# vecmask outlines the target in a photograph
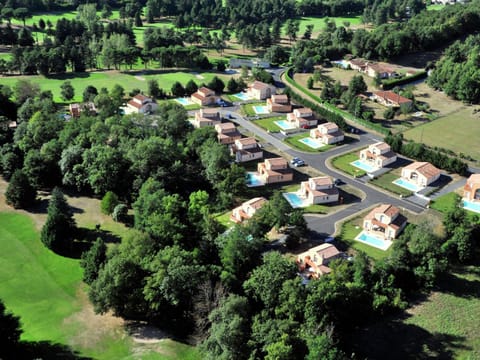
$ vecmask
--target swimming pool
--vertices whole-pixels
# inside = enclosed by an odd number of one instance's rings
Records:
[[[259,176],[258,173],[254,172],[247,172],[246,177],[247,188],[248,187],[253,187],[262,186],[265,184]]]
[[[420,187],[401,178],[398,179],[392,182],[399,186],[411,191],[416,192],[422,189],[422,187]]]
[[[332,61],[332,63],[340,65],[342,68],[347,69],[349,65],[347,62],[348,61],[342,60],[338,60],[336,61]]]
[[[296,127],[287,121],[285,120],[277,120],[279,121],[274,121],[275,124],[281,128],[281,129],[286,130],[294,129]]]
[[[245,93],[242,92],[232,95],[244,101],[250,100],[250,97]]]
[[[356,160],[356,161],[349,163],[352,165],[358,168],[367,172],[368,173],[370,173],[376,170],[377,169],[373,167],[366,163],[361,161],[362,160]]]
[[[480,202],[473,202],[465,200],[463,200],[463,205],[464,209],[478,213],[480,213]]]
[[[184,106],[186,106],[194,104],[189,98],[183,97],[185,98],[177,98],[174,100]]]
[[[293,208],[305,207],[308,205],[305,200],[300,197],[295,193],[294,193],[288,192],[290,193],[283,193],[283,195]]]
[[[355,240],[380,249],[383,250],[387,250],[390,246],[392,242],[389,240],[384,240],[369,234],[363,231],[355,238]]]
[[[269,110],[268,110],[267,106],[252,106],[252,107],[256,114],[269,114]]]
[[[305,137],[307,138],[300,139],[299,142],[303,143],[308,146],[314,149],[318,149],[326,145],[315,139],[309,138],[311,137]]]

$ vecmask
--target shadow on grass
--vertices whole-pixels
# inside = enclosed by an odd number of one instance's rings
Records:
[[[113,234],[111,231],[100,229],[78,228],[77,233],[77,238],[84,242],[89,243],[93,243],[98,238],[102,238],[105,243],[119,243],[122,239],[117,235]]]
[[[417,359],[415,360],[440,359],[452,359],[455,350],[469,350],[468,346],[464,345],[465,337],[439,333],[431,333],[415,325],[406,324],[399,320],[395,320],[385,323],[379,323],[356,332],[351,337],[353,341],[351,351],[361,358],[367,358],[372,360],[381,359],[397,360]]]
[[[8,354],[4,359],[65,359],[88,360],[93,358],[81,356],[78,352],[63,344],[58,344],[47,341],[41,341],[39,342],[21,342],[11,355],[13,356],[8,358]]]
[[[444,293],[450,294],[459,297],[469,299],[478,299],[480,296],[480,280],[471,280],[460,277],[454,274],[449,273],[442,276],[439,280],[439,285],[437,291]],[[472,270],[464,270],[464,274],[478,273],[480,271],[478,269]]]

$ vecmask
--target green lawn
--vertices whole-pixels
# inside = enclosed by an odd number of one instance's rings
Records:
[[[297,134],[287,137],[284,141],[289,144],[301,151],[314,153],[323,152],[335,147],[335,145],[325,145],[320,148],[316,149],[313,148],[299,141],[300,140],[309,137],[309,133],[302,132],[304,133],[301,133]]]
[[[264,102],[253,102],[251,103],[244,104],[241,106],[245,115],[250,116],[254,116],[258,114],[254,111],[253,106],[266,106],[266,103]]]
[[[54,96],[54,101],[58,102],[62,102],[60,95],[61,90],[60,87],[64,81],[70,80],[75,90],[75,96],[72,102],[78,102],[82,100],[82,93],[87,86],[91,85],[99,89],[103,87],[110,89],[116,84],[120,85],[124,88],[126,93],[135,88],[145,91],[147,90],[147,83],[149,79],[157,79],[159,86],[169,93],[174,82],[179,81],[185,86],[189,80],[193,80],[199,85],[211,81],[214,76],[217,76],[224,81],[228,81],[229,76],[212,72],[204,73],[200,73],[176,71],[168,71],[156,74],[146,73],[126,73],[115,71],[107,71],[103,72],[71,73],[55,76],[46,77],[38,75],[32,76],[23,76],[5,77],[1,78],[1,83],[13,87],[19,79],[24,79],[40,85],[41,90],[51,90]]]
[[[80,351],[83,355],[101,359],[129,359],[141,352],[143,359],[199,359],[197,351],[192,347],[169,340],[162,341],[155,350],[142,344],[134,344],[131,338],[120,328],[115,331],[99,331],[85,320],[84,316],[89,316],[87,311],[84,315],[85,300],[80,295],[82,271],[78,261],[56,255],[44,247],[31,219],[27,216],[11,212],[0,212],[0,245],[2,249],[0,253],[0,295],[9,310],[20,317],[23,330],[22,340],[31,341],[45,341],[74,346],[74,350]]]
[[[314,25],[313,33],[317,33],[321,30],[325,28],[325,21],[328,17],[302,17],[300,20],[300,26],[299,31],[297,35],[298,39],[302,37],[306,29],[306,25]],[[359,15],[355,17],[330,17],[327,19],[335,21],[336,26],[343,26],[344,22],[349,22],[351,26],[355,26],[361,24],[361,19]],[[286,25],[283,29],[283,33],[286,37]]]
[[[441,4],[432,4],[427,6],[427,10],[432,10],[437,11],[442,9],[447,5]]]
[[[446,213],[446,212],[454,207],[456,197],[456,193],[452,192],[441,196],[437,198],[431,202],[430,207],[442,213]],[[470,221],[474,221],[479,220],[480,214],[470,211],[466,210],[467,215]]]
[[[350,164],[352,162],[359,159],[357,150],[354,152],[345,154],[337,157],[333,159],[332,164],[334,167],[352,176],[358,177],[365,176],[366,172]]]
[[[232,212],[233,211],[229,210],[228,211],[215,215],[215,219],[222,225],[227,229],[234,225],[234,223],[230,218]]]
[[[395,171],[393,172],[389,172],[384,174],[377,178],[370,180],[370,183],[381,188],[398,195],[401,195],[406,197],[412,195],[412,191],[410,191],[402,187],[396,185],[392,182],[400,177]]]
[[[281,129],[276,123],[275,125],[275,121],[281,120],[285,120],[287,118],[284,116],[278,116],[274,117],[264,118],[258,120],[254,120],[253,123],[258,126],[268,131],[273,132],[278,132],[283,129]]]

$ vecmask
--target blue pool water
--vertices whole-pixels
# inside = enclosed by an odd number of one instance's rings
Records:
[[[345,69],[347,69],[349,65],[348,64],[345,60],[340,60],[336,61],[332,61],[332,63],[337,64],[344,68]]]
[[[263,186],[264,184],[260,177],[259,177],[257,173],[253,172],[247,172],[246,177],[247,188],[248,187],[250,187]]]
[[[404,180],[400,178],[394,181],[393,182],[393,183],[399,186],[411,191],[416,192],[422,189],[421,187],[416,186],[416,185]]]
[[[301,142],[314,149],[318,149],[326,145],[323,144],[323,143],[315,139],[309,138],[311,137],[305,137],[307,138],[300,139],[299,142]]]
[[[282,129],[285,130],[293,129],[295,128],[292,124],[285,120],[278,120],[273,122]]]
[[[303,207],[306,206],[304,199],[300,198],[297,194],[293,193],[283,193],[283,195],[293,208]]]
[[[366,163],[359,160],[357,160],[353,162],[350,164],[365,171],[368,173],[370,173],[376,170],[375,168]]]
[[[250,99],[248,95],[245,93],[242,92],[232,95],[244,101],[246,101]]]
[[[366,244],[380,249],[385,250],[389,247],[391,243],[386,242],[383,240],[377,237],[371,235],[364,232],[363,232],[355,239],[358,241],[362,242]]]
[[[269,112],[267,106],[252,106],[252,107],[256,114],[268,114]]]
[[[480,213],[480,202],[472,202],[464,200],[463,203],[464,209],[479,213]]]
[[[193,104],[193,102],[188,98],[176,98],[175,101],[176,101],[182,105],[186,106],[189,105]]]

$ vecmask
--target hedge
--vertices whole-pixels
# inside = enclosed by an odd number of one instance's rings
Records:
[[[422,79],[428,76],[426,71],[420,71],[422,72],[418,72],[411,76],[408,76],[397,79],[392,79],[382,82],[382,88],[385,90],[389,90],[395,87],[396,86],[407,84],[416,80]]]
[[[347,112],[339,109],[335,106],[324,101],[312,93],[295,82],[291,76],[292,68],[289,68],[285,73],[285,77],[288,83],[302,92],[320,104],[320,106],[300,96],[289,88],[287,84],[288,93],[292,99],[310,108],[328,120],[337,124],[341,128],[345,130],[346,127],[345,120],[360,124],[377,132],[384,135],[388,135],[390,131],[382,126],[363,119],[358,118]]]

